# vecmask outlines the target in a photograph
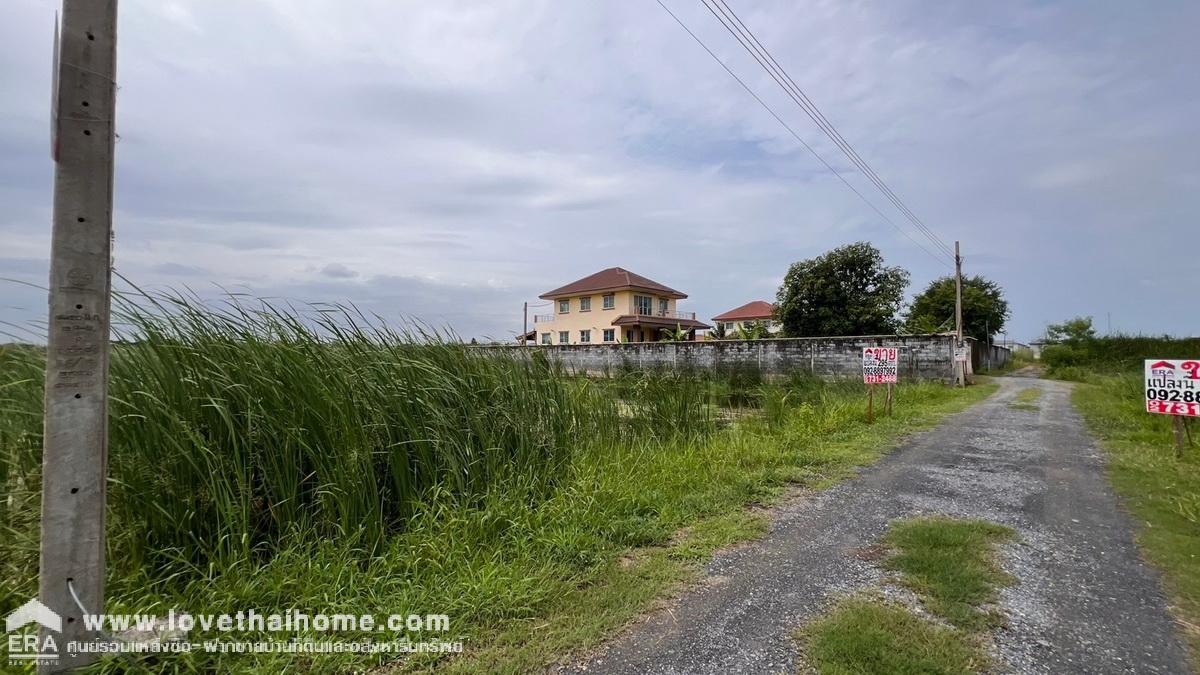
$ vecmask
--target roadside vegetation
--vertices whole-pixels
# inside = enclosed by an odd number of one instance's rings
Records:
[[[986,631],[1000,624],[1003,618],[988,607],[997,600],[1000,587],[1014,582],[996,563],[997,547],[1014,536],[1012,529],[984,521],[937,517],[911,519],[893,523],[883,541],[890,551],[882,567],[897,573],[896,582],[914,592],[922,605],[921,613],[899,602],[865,593],[843,600],[826,615],[799,631],[808,664],[820,673],[834,675],[857,673],[935,673],[954,674],[987,671],[989,662],[984,646]]]
[[[1200,338],[1177,339],[1168,337],[1122,336],[1096,337],[1090,318],[1078,317],[1050,327],[1051,338],[1058,342],[1045,348],[1042,358],[1051,377],[1078,382],[1071,397],[1093,434],[1100,439],[1108,458],[1107,469],[1111,483],[1140,525],[1137,539],[1146,557],[1163,572],[1173,614],[1188,643],[1192,662],[1200,668],[1200,425],[1189,419],[1190,444],[1179,457],[1174,442],[1171,417],[1144,412],[1143,366],[1146,359],[1200,357]]]
[[[322,307],[303,312],[236,297],[218,308],[183,297],[138,297],[117,307],[123,340],[113,349],[111,371],[107,612],[165,613],[172,608],[195,613],[317,611],[362,614],[447,614],[452,622],[449,634],[370,634],[370,638],[463,639],[465,654],[382,659],[393,669],[537,670],[569,651],[593,646],[696,573],[713,550],[762,534],[766,518],[747,506],[771,502],[792,485],[827,486],[876,458],[899,437],[986,396],[993,386],[957,390],[929,382],[897,386],[894,416],[866,425],[862,384],[799,378],[768,384],[755,373],[618,373],[607,379],[571,378],[542,359],[513,350],[476,350],[428,330],[395,331],[347,307]],[[36,348],[0,347],[0,608],[13,608],[36,593],[38,518],[44,351]],[[142,658],[153,671],[341,671],[379,666],[382,660],[359,655],[192,654]],[[97,670],[128,669],[125,661],[105,660]]]
[[[1114,375],[1072,370],[1072,376],[1084,378],[1084,383],[1076,386],[1072,399],[1093,433],[1099,438],[1108,458],[1107,468],[1111,483],[1139,524],[1138,541],[1146,557],[1163,572],[1172,611],[1189,645],[1193,664],[1200,664],[1200,437],[1200,425],[1191,422],[1192,444],[1177,458],[1169,416],[1148,414],[1144,409],[1144,392],[1141,372]]]
[[[1145,359],[1166,358],[1192,358],[1200,356],[1200,338],[1174,338],[1167,336],[1132,336],[1126,335],[1096,336],[1090,317],[1077,317],[1058,324],[1053,324],[1047,330],[1050,343],[1043,349],[1041,360],[1050,376],[1060,379],[1085,381],[1096,375],[1141,372]]]

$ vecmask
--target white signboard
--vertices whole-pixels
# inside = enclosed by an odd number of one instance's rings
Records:
[[[896,383],[898,371],[898,349],[893,347],[868,347],[863,349],[863,379],[866,384]]]
[[[969,357],[969,349],[966,347],[956,347],[954,351],[954,360],[957,362],[964,362],[968,361]]]
[[[1193,417],[1200,417],[1200,359],[1179,360],[1167,359],[1147,359],[1145,363],[1145,385],[1146,411],[1151,413]]]

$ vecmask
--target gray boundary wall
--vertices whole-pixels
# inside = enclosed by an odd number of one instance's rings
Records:
[[[574,374],[604,375],[626,370],[648,370],[660,368],[720,371],[753,368],[768,376],[782,377],[795,373],[810,373],[822,377],[861,377],[862,347],[895,347],[899,349],[899,375],[901,379],[953,381],[953,335],[922,335],[918,336],[874,336],[702,341],[494,347],[520,353],[540,353]],[[973,352],[978,352],[983,346],[973,344]]]

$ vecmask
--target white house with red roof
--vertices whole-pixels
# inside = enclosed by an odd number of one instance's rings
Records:
[[[539,345],[549,345],[660,341],[670,332],[683,331],[689,339],[694,339],[696,330],[710,327],[697,319],[694,312],[678,311],[676,301],[688,298],[686,294],[651,279],[619,267],[606,269],[546,292],[539,297],[552,302],[553,313],[534,316],[534,333]]]
[[[761,300],[756,300],[722,313],[712,318],[714,324],[720,325],[728,335],[740,328],[751,329],[755,323],[760,322],[770,334],[777,334],[781,329],[781,325],[774,317],[775,307],[772,303]]]

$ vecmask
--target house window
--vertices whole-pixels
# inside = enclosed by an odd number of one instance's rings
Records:
[[[585,329],[580,331],[580,343],[590,343],[591,330]]]
[[[635,313],[639,315],[652,315],[653,299],[648,296],[634,295]]]
[[[569,313],[570,309],[570,300],[568,299],[558,300],[558,313],[563,314]]]
[[[541,344],[546,345],[551,345],[551,333],[546,332],[540,334]]]
[[[769,329],[773,328],[773,324],[772,320],[768,319],[763,321],[763,324],[764,328]]]
[[[589,296],[587,297],[581,297],[579,302],[580,306],[580,311],[585,312],[590,311],[591,307],[591,297]]]
[[[603,308],[605,310],[615,309],[615,294],[606,294],[602,296]]]
[[[668,300],[664,298],[660,298],[658,302],[659,308],[659,316],[667,316],[669,304]]]
[[[564,344],[564,345],[569,343],[569,331],[559,331],[558,335],[559,337],[559,344]]]
[[[633,330],[632,329],[628,330],[627,329],[627,333],[626,340],[628,342],[633,342]]]
[[[615,342],[615,329],[603,329],[603,342]]]

